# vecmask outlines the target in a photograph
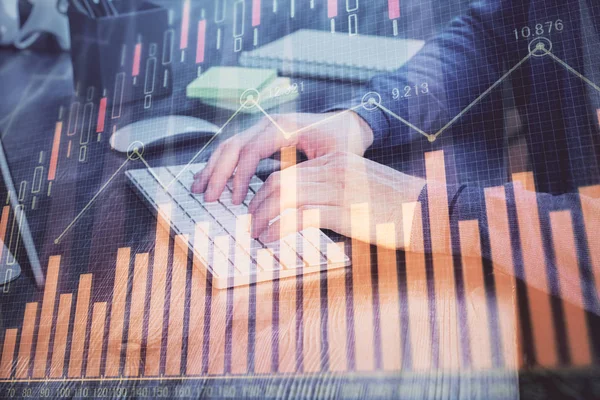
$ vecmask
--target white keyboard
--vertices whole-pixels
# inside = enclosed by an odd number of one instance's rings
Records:
[[[190,249],[194,258],[194,265],[201,265],[212,274],[212,285],[218,288],[224,288],[304,274],[319,272],[324,268],[328,269],[344,267],[350,264],[350,260],[341,247],[336,244],[319,229],[309,228],[274,243],[266,244],[250,237],[249,230],[250,215],[248,213],[248,204],[263,183],[258,177],[253,176],[248,194],[242,204],[235,206],[232,201],[231,179],[218,202],[205,203],[202,194],[194,194],[189,190],[193,182],[193,175],[204,168],[206,163],[189,165],[189,167],[175,166],[153,168],[152,172],[147,169],[130,170],[126,173],[138,194],[150,207],[155,214],[163,214],[161,220],[168,221],[174,235],[185,235],[189,240],[175,240],[176,244]],[[165,191],[157,179],[166,184],[170,183],[183,169],[183,173]]]

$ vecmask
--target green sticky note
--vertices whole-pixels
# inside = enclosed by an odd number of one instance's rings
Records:
[[[187,96],[191,98],[214,99],[230,99],[239,101],[240,96],[248,89],[254,89],[260,92],[277,77],[277,70],[271,69],[264,69],[237,67],[212,67],[188,85],[186,90]]]
[[[286,103],[296,100],[299,96],[297,87],[292,86],[292,82],[290,78],[279,77],[264,88],[262,92],[259,94],[258,101],[262,109],[266,110],[271,109]],[[216,107],[234,111],[239,111],[243,113],[261,113],[260,108],[249,104],[245,107],[241,107],[241,103],[239,99],[210,99],[206,98],[201,100],[206,104]]]

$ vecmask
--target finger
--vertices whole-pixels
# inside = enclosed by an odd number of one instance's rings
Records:
[[[256,210],[256,212],[252,213],[252,218],[251,220],[252,224],[251,233],[253,238],[258,238],[261,233],[268,227],[270,221],[275,218],[281,214],[280,199],[279,194],[275,194],[263,202],[260,208]]]
[[[248,210],[250,213],[254,213],[258,207],[262,204],[264,200],[271,196],[271,193],[275,192],[279,193],[279,188],[281,176],[281,171],[277,171],[272,173],[255,195],[248,206]]]
[[[258,237],[264,230],[268,228],[270,221],[281,215],[291,209],[298,209],[303,207],[322,206],[334,206],[338,203],[334,191],[330,190],[329,185],[321,183],[303,183],[298,186],[298,196],[286,196],[285,193],[273,192],[252,214],[252,233],[254,237]]]
[[[297,221],[295,225],[291,224],[282,223],[280,219],[276,221],[265,229],[259,237],[259,240],[264,243],[271,243],[296,232],[302,231],[309,228],[328,229],[338,232],[341,230],[338,226],[342,212],[341,208],[336,206],[329,206],[322,205],[318,206],[305,206],[300,208],[297,213]]]
[[[219,159],[225,143],[221,143],[216,149],[211,156],[209,160],[204,169],[200,171],[194,175],[194,182],[191,189],[193,193],[203,193],[206,189],[209,180],[217,164]]]
[[[225,145],[220,155],[218,162],[218,166],[211,175],[208,184],[205,194],[204,199],[209,202],[215,201],[219,198],[225,187],[228,180],[232,175],[237,165],[242,145],[239,140],[232,140]]]
[[[259,163],[261,159],[260,155],[256,150],[252,149],[247,151],[243,151],[239,161],[237,169],[233,179],[233,194],[232,198],[233,204],[241,204],[247,194],[249,185],[252,178],[255,174]]]
[[[248,187],[253,175],[254,175],[261,159],[269,157],[285,145],[282,135],[270,126],[266,126],[263,131],[261,131],[254,137],[253,141],[246,146],[241,152],[237,170],[233,180],[233,200],[234,204],[240,204],[244,199],[248,191]]]
[[[282,190],[281,185],[286,185],[287,182],[281,182],[281,171],[277,171],[270,176],[251,201],[249,205],[249,212],[252,213],[261,205],[264,200],[270,196],[273,192]],[[330,177],[323,171],[322,167],[309,167],[307,168],[297,169],[293,179],[288,183],[291,184],[294,182],[297,184],[326,183]],[[303,194],[310,195],[310,193],[301,192]],[[285,186],[283,190],[287,189]],[[299,167],[302,164],[298,164]]]
[[[255,125],[243,132],[223,142],[214,152],[205,168],[200,174],[195,176],[199,183],[195,186],[198,190],[198,193],[204,192],[209,185],[217,166],[219,165],[217,182],[221,182],[223,175],[226,175],[225,183],[233,173],[234,167],[228,175],[222,169],[221,160],[221,156],[225,150],[229,148],[236,142],[239,146],[239,151],[248,143],[252,140],[254,136],[265,129],[266,118]],[[221,189],[218,194],[219,196],[223,189]]]

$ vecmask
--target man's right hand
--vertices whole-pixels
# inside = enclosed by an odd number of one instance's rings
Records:
[[[335,152],[349,152],[362,156],[373,142],[373,133],[367,123],[355,113],[351,111],[344,111],[322,114],[312,114],[300,113],[277,115],[273,116],[276,125],[266,117],[253,127],[222,142],[213,153],[204,169],[194,177],[194,182],[191,189],[193,193],[205,193],[204,199],[209,202],[218,200],[229,178],[235,173],[233,184],[233,204],[240,204],[246,196],[250,180],[255,173],[260,160],[269,157],[284,147],[294,146],[305,154],[309,160]]]

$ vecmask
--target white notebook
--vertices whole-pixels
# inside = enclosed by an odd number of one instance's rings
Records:
[[[379,36],[357,35],[351,36],[346,33],[332,33],[328,31],[306,30],[300,30],[252,51],[241,53],[240,64],[247,67],[276,69],[283,75],[305,76],[314,78],[357,81],[366,81],[376,74],[394,71],[402,66],[416,54],[423,46],[425,42],[418,40],[392,38]]]

